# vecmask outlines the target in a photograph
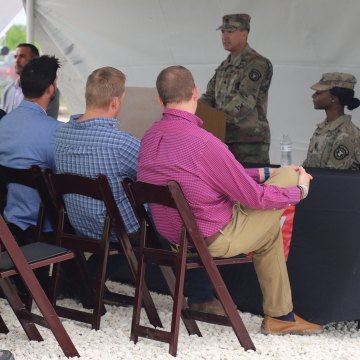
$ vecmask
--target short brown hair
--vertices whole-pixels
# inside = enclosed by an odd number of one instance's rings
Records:
[[[164,105],[166,105],[169,103],[179,103],[190,100],[192,96],[195,85],[193,77],[190,71],[186,68],[177,64],[176,66],[171,66],[166,68],[161,71],[157,78],[156,85],[159,96]]]
[[[109,105],[112,98],[121,96],[125,91],[125,86],[126,76],[119,70],[115,68],[111,67],[103,67],[95,70],[90,74],[87,80],[86,86],[85,97],[87,107],[92,107],[105,108]]]

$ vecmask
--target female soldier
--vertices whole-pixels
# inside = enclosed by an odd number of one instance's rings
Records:
[[[335,73],[324,73],[319,82],[310,87],[316,92],[312,95],[315,110],[316,109],[326,110],[326,119],[318,125],[310,141],[307,156],[302,166],[338,169],[350,169],[360,171],[360,129],[351,122],[351,116],[343,113],[345,105],[350,110],[357,108],[360,104],[360,100],[354,97],[354,86],[356,83],[356,79],[352,74],[333,72]]]

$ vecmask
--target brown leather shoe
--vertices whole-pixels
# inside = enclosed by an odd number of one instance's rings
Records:
[[[286,334],[296,334],[300,335],[305,334],[317,334],[323,332],[323,326],[319,325],[308,322],[296,315],[295,315],[295,321],[285,321],[276,319],[266,315],[263,320],[261,327],[261,332],[266,335],[271,334],[281,335]]]
[[[210,301],[202,303],[189,305],[190,310],[213,314],[220,315],[224,316],[225,314],[224,310],[220,302],[217,298],[215,298]]]

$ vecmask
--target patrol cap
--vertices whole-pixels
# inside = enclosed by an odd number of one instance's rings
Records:
[[[346,73],[334,72],[330,72],[332,73],[326,73],[322,75],[322,77],[319,82],[318,82],[311,86],[311,90],[312,89],[316,91],[326,91],[336,87],[344,88],[354,90],[354,87],[357,81],[355,77],[353,75]]]
[[[232,31],[239,30],[245,30],[249,31],[250,29],[250,19],[251,19],[250,15],[246,14],[229,14],[231,15],[227,15],[223,16],[223,22],[221,26],[216,29],[219,30]]]

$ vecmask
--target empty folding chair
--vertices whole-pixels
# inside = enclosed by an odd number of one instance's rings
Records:
[[[42,341],[43,339],[36,327],[35,323],[49,328],[53,333],[65,355],[68,357],[80,356],[76,349],[49,300],[34,274],[33,270],[46,266],[59,263],[74,258],[74,253],[70,250],[46,243],[36,242],[19,247],[6,224],[2,216],[0,216],[0,244],[1,248],[0,259],[0,287],[25,332],[30,340]],[[17,290],[10,278],[10,276],[19,275],[23,281],[31,296],[37,305],[42,315],[40,316],[33,313],[26,309],[18,294]],[[0,315],[0,332],[8,334],[9,330]]]

